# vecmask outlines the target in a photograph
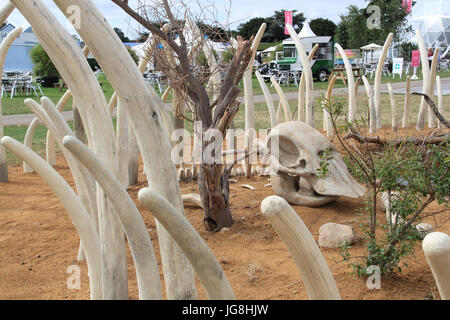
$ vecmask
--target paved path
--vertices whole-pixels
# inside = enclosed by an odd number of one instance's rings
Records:
[[[3,126],[25,125],[29,125],[35,117],[34,114],[22,114],[20,115],[15,115],[3,116]],[[450,77],[441,79],[443,95],[450,95]],[[405,93],[406,82],[397,82],[391,84],[395,93]],[[411,81],[411,92],[422,92],[422,88],[423,80]],[[333,95],[344,95],[348,94],[348,88],[337,88],[333,90]],[[298,96],[298,91],[294,92],[287,92],[286,95],[289,100],[297,100]],[[263,95],[254,96],[255,103],[266,103],[265,99]],[[63,114],[64,118],[68,121],[72,120],[72,111],[64,111]],[[314,90],[314,97],[320,97],[324,92],[324,90]],[[388,92],[386,83],[381,85],[381,92],[386,93]],[[278,94],[272,94],[273,101],[279,101],[279,97]],[[359,93],[365,93],[364,85],[360,85]],[[171,104],[167,104],[167,108],[171,108]],[[239,98],[243,101],[243,97]]]

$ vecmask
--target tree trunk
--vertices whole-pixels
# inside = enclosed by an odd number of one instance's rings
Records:
[[[231,227],[233,221],[229,206],[229,185],[228,180],[229,174],[228,170],[223,170],[223,164],[209,164],[203,163],[200,167],[198,182],[199,186],[199,191],[204,211],[204,223],[206,230],[212,233],[218,232],[225,227]]]

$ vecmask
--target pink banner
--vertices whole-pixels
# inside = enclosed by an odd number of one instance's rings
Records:
[[[414,50],[412,51],[411,66],[414,67],[419,67],[420,65],[420,50]]]
[[[412,7],[412,0],[402,0],[402,3],[403,5],[406,9],[407,13],[411,13]]]
[[[287,24],[293,25],[293,12],[291,11],[286,11],[284,12],[285,18],[285,32],[284,30],[285,35],[289,35],[289,33],[286,27]]]

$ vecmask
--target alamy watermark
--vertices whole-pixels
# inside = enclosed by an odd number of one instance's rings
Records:
[[[368,5],[366,12],[371,15],[367,20],[367,28],[371,30],[376,29],[381,29],[381,10],[379,6],[375,5],[370,5],[369,7]]]
[[[366,284],[368,289],[371,290],[377,289],[377,290],[381,289],[381,271],[379,267],[380,266],[372,265],[366,269],[366,274],[371,274],[368,278]]]
[[[194,123],[194,130],[193,135],[185,129],[177,129],[173,131],[170,138],[172,145],[171,160],[175,165],[182,164],[196,165],[204,163],[209,164],[231,164],[248,153],[248,164],[268,164],[268,160],[266,146],[266,142],[268,134],[268,129],[261,129],[257,131],[254,129],[245,130],[241,129],[228,129],[225,138],[220,130],[212,128],[203,130],[202,123],[199,121]],[[269,148],[271,155],[277,156],[279,152],[279,144],[275,134],[270,143]]]
[[[67,7],[67,12],[66,10],[68,20],[72,25],[75,30],[77,30],[81,29],[81,10],[79,6],[75,5],[71,5]]]
[[[81,288],[81,270],[79,266],[77,265],[70,265],[67,269],[66,273],[70,275],[67,279],[67,288],[70,290],[80,290]]]

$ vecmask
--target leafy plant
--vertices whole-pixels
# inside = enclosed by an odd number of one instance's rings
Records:
[[[38,45],[34,46],[30,52],[30,57],[34,65],[34,69],[33,70],[35,75],[41,77],[60,77],[59,73],[47,54],[41,44],[36,44]]]
[[[448,211],[448,199],[450,187],[449,163],[450,151],[448,139],[437,145],[422,143],[417,143],[412,139],[401,141],[387,141],[374,145],[361,133],[367,125],[362,118],[351,123],[347,119],[343,111],[343,104],[340,100],[326,101],[325,107],[330,114],[335,132],[335,138],[344,151],[344,158],[350,171],[359,181],[367,186],[368,192],[365,204],[361,211],[361,228],[365,237],[366,255],[359,257],[352,257],[349,251],[351,247],[347,244],[341,248],[340,253],[344,261],[348,262],[358,276],[364,276],[368,266],[377,265],[383,275],[402,271],[402,266],[407,265],[404,261],[407,256],[413,253],[417,241],[421,239],[421,235],[414,225],[424,217],[424,210],[434,201],[445,206]],[[388,198],[388,206],[386,219],[381,219],[377,211],[377,201],[378,195],[386,191]],[[357,144],[348,142],[355,135],[362,137],[365,142]],[[321,164],[321,171],[327,168]],[[376,232],[378,226],[382,232]]]
[[[136,52],[129,47],[127,45],[127,50],[131,56],[133,60],[136,64],[137,66],[139,62],[139,58],[136,53]]]

